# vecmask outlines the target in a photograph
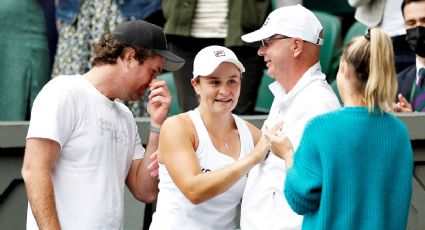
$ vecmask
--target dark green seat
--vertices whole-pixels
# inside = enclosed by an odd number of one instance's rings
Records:
[[[302,0],[302,5],[308,9],[313,10],[328,12],[328,13],[340,15],[341,14],[348,14],[353,13],[355,12],[355,8],[354,8],[349,5],[347,0],[320,0],[322,1],[314,0]]]
[[[332,68],[332,64],[334,59],[336,55],[336,47],[339,37],[340,39],[341,27],[341,23],[338,17],[326,12],[320,11],[313,11],[313,12],[319,20],[323,27],[323,36],[324,42],[321,48],[320,53],[320,61],[322,72],[326,74],[328,82],[331,82],[335,77],[336,71]]]
[[[364,35],[367,28],[367,26],[359,22],[356,22],[351,25],[346,34],[343,41],[343,46],[345,46],[351,39],[355,37]],[[342,47],[337,50],[337,54],[333,64],[332,64],[334,69],[337,70],[339,66],[339,59],[342,53],[343,49],[343,47]]]
[[[171,72],[164,72],[166,73],[162,73],[156,78],[160,80],[165,80],[171,93],[172,97],[171,105],[170,107],[169,114],[167,115],[172,116],[178,114],[182,112],[178,102],[177,92],[175,86],[174,80]]]
[[[331,86],[334,92],[338,98],[339,102],[340,102],[341,106],[343,106],[343,102],[338,90],[337,85],[337,80],[334,80],[331,84]]]
[[[353,37],[360,36],[364,35],[366,31],[367,27],[367,26],[357,21],[353,23],[348,30],[344,38],[344,40],[343,44],[346,45]]]
[[[343,46],[345,46],[351,39],[355,37],[364,35],[367,28],[367,26],[361,23],[356,21],[351,25],[346,34],[343,41]],[[335,59],[334,66],[337,69],[339,65],[339,57],[341,56],[343,49],[343,47],[342,47],[338,49],[337,54],[337,59]]]
[[[255,107],[255,111],[259,113],[269,113],[274,97],[270,90],[267,85],[269,85],[275,81],[275,79],[270,77],[267,73],[267,69],[265,69],[263,74],[261,83],[258,90],[258,94]]]
[[[344,38],[343,44],[345,45],[353,38],[358,36],[362,36],[364,35],[367,28],[367,26],[359,22],[356,22],[351,25]],[[336,82],[336,78],[332,83],[331,85],[341,104],[342,106],[343,104],[343,103],[338,90]],[[344,48],[340,48],[338,52],[338,57],[333,64],[336,70],[339,66],[339,57],[342,53],[342,49]]]

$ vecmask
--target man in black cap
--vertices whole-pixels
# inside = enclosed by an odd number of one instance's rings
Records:
[[[27,229],[123,229],[124,211],[124,182],[137,199],[146,202],[152,202],[156,197],[158,190],[158,179],[150,175],[151,170],[146,167],[150,164],[150,155],[157,150],[160,127],[166,118],[171,100],[170,93],[165,82],[154,79],[163,69],[174,71],[183,66],[184,60],[168,51],[165,36],[161,28],[143,21],[130,21],[119,25],[108,40],[96,44],[96,56],[92,63],[93,68],[84,75],[60,76],[50,81],[37,96],[32,109],[22,173],[26,186],[29,202],[27,220]],[[146,150],[142,147],[137,127],[132,114],[127,107],[114,99],[137,100],[146,89],[150,90],[147,108],[151,118],[148,144]]]

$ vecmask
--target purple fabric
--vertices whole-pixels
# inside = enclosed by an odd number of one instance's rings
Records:
[[[425,111],[425,88],[424,84],[425,78],[425,68],[421,68],[419,71],[419,80],[415,90],[416,92],[415,98],[412,104],[413,107],[415,111]]]

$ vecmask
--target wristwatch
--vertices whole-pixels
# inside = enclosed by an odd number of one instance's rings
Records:
[[[150,132],[156,133],[159,134],[160,132],[161,127],[157,127],[150,125],[149,128]]]

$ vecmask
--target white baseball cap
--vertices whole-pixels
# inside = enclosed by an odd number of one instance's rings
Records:
[[[193,73],[193,80],[199,76],[207,76],[214,72],[214,71],[221,63],[225,62],[229,62],[234,64],[240,69],[241,73],[245,72],[245,68],[235,55],[233,51],[225,47],[215,45],[209,46],[204,48],[198,52],[194,60]]]
[[[242,40],[249,43],[259,41],[270,37],[276,34],[278,34],[294,38],[299,38],[317,45],[323,45],[323,39],[319,37],[319,35],[323,28],[320,22],[312,12],[299,4],[296,5],[281,7],[271,12],[260,29],[242,36]]]

